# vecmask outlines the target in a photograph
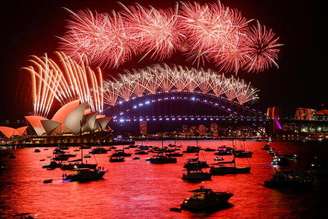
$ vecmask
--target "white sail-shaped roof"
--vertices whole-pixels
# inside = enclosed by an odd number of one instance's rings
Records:
[[[86,104],[80,104],[76,109],[68,114],[64,121],[64,128],[63,132],[66,133],[71,133],[76,134],[80,133],[81,129],[81,125],[83,117],[85,111],[89,106]]]
[[[43,120],[47,120],[47,118],[40,116],[25,116],[25,118],[32,127],[38,136],[40,136],[46,133],[46,132],[41,122]]]
[[[89,114],[84,116],[84,122],[82,126],[82,132],[91,131],[95,130],[96,124],[95,126],[96,118],[96,113],[91,113]]]
[[[96,119],[96,123],[98,127],[97,128],[101,130],[106,130],[106,128],[110,120],[110,118],[108,117],[104,117],[102,118]]]
[[[52,118],[53,121],[56,121],[60,123],[64,123],[65,120],[69,113],[70,113],[79,107],[80,103],[79,99],[74,101],[72,101],[64,105],[56,112]]]
[[[0,132],[7,138],[11,138],[13,136],[23,136],[26,132],[27,126],[22,127],[18,128],[17,129],[5,126],[0,126]]]
[[[42,120],[41,122],[45,130],[47,135],[52,135],[54,130],[58,128],[61,124],[62,123],[52,120]]]

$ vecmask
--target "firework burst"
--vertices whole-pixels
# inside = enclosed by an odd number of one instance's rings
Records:
[[[79,99],[83,103],[88,103],[94,112],[103,112],[103,83],[102,74],[99,67],[96,72],[90,68],[86,59],[82,57],[79,64],[68,56],[61,52],[56,52],[59,62],[57,63],[52,59],[48,58],[47,54],[42,57],[33,56],[31,60],[32,65],[24,68],[31,73],[33,105],[35,115],[47,116],[55,99],[61,103],[62,105],[73,100]]]
[[[89,10],[76,13],[68,10],[71,14],[71,19],[67,26],[68,30],[65,37],[61,37],[61,50],[65,52],[74,58],[78,58],[82,55],[86,55],[91,62],[105,66],[112,66],[116,67],[120,65],[131,58],[133,44],[120,13],[113,12],[111,16],[106,13],[94,13]]]
[[[177,14],[178,10],[169,10],[171,9],[163,10],[158,10],[153,7],[147,8],[142,7],[141,5],[137,4],[137,5],[129,7],[122,5],[124,9],[122,13],[125,18],[127,26],[129,30],[130,36],[136,43],[137,47],[137,52],[143,54],[142,59],[147,56],[149,56],[152,58],[164,59],[172,55],[180,41],[181,41],[182,35],[177,29]]]
[[[217,72],[209,70],[199,70],[192,68],[185,68],[181,66],[177,66],[171,67],[167,65],[156,65],[151,67],[131,71],[121,75],[118,80],[114,80],[105,81],[104,86],[104,96],[105,104],[112,106],[116,105],[118,100],[121,99],[128,101],[133,97],[156,93],[157,92],[200,92],[206,95],[212,95],[225,97],[230,101],[235,101],[240,104],[244,104],[250,101],[257,99],[257,90],[253,88],[242,80],[233,77],[227,78],[222,75],[218,75]]]
[[[259,72],[269,69],[273,64],[278,68],[277,60],[278,58],[279,49],[283,44],[278,43],[279,39],[272,30],[263,25],[262,26],[258,20],[257,24],[249,28],[249,31],[246,36],[245,47],[248,61],[245,67],[248,71]]]
[[[184,53],[188,59],[199,65],[211,62],[217,65],[220,71],[237,73],[241,71],[248,72],[258,72],[266,70],[273,66],[278,66],[277,62],[279,50],[282,45],[272,30],[258,23],[254,25],[251,19],[247,19],[237,10],[225,6],[218,1],[217,3],[182,3],[174,9],[157,9],[153,7],[144,7],[138,4],[131,6],[122,5],[123,10],[110,14],[87,11],[76,13],[70,11],[71,18],[67,26],[68,31],[61,39],[62,49],[74,58],[82,54],[86,55],[92,63],[108,66],[118,67],[137,55],[141,57],[140,60],[146,58],[162,60],[169,57],[177,51]]]

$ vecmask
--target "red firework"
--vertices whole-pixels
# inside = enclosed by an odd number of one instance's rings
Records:
[[[121,16],[115,12],[111,15],[104,13],[93,13],[90,11],[82,11],[78,13],[75,13],[69,10],[72,16],[72,17],[67,26],[68,30],[65,36],[61,38],[62,40],[61,45],[62,43],[61,49],[75,58],[80,56],[82,54],[87,55],[90,61],[97,64],[113,66],[116,67],[120,65],[130,58],[132,54],[132,42],[123,20]]]
[[[87,11],[76,14],[71,12],[73,18],[69,21],[67,34],[62,39],[62,49],[74,58],[82,54],[88,55],[90,62],[117,67],[136,55],[141,56],[141,60],[147,57],[161,60],[169,57],[177,50],[186,54],[187,58],[197,63],[213,62],[219,67],[221,71],[238,73],[239,71],[258,72],[266,70],[273,65],[278,66],[277,62],[279,50],[282,44],[278,43],[279,38],[269,29],[259,23],[252,25],[251,20],[247,19],[237,10],[224,6],[219,2],[215,4],[182,3],[180,8],[162,10],[151,7],[145,8],[138,4],[130,7],[123,6],[123,10],[118,13],[114,12],[110,15],[105,13],[94,13]]]
[[[138,4],[131,7],[127,7],[123,5],[124,10],[122,13],[125,19],[127,27],[129,31],[130,36],[136,43],[136,49],[138,53],[142,54],[142,59],[147,56],[149,56],[152,58],[164,59],[172,55],[180,41],[181,41],[182,35],[177,29],[177,10],[158,10],[153,7],[147,8],[142,7],[142,6]]]
[[[251,26],[248,31],[245,39],[246,39],[245,43],[247,62],[245,66],[245,69],[250,72],[260,72],[269,69],[274,64],[277,68],[279,67],[277,63],[278,55],[280,48],[283,44],[278,43],[279,39],[271,29],[266,28],[266,26],[262,25],[257,21],[257,25]]]

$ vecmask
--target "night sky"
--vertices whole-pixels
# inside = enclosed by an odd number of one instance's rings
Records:
[[[318,109],[327,106],[328,98],[326,73],[328,60],[326,43],[328,38],[322,29],[327,29],[327,13],[323,13],[324,8],[314,4],[315,1],[257,0],[231,0],[222,2],[226,5],[239,9],[245,17],[259,19],[262,23],[273,29],[280,37],[280,41],[286,45],[281,50],[279,58],[280,69],[273,68],[266,72],[258,74],[240,74],[239,76],[250,82],[257,88],[261,89],[259,107],[264,108],[269,105],[277,105],[286,111],[298,106],[310,106]],[[59,40],[55,37],[64,35],[66,22],[69,17],[63,7],[75,10],[88,8],[106,12],[120,8],[116,1],[106,0],[11,0],[1,5],[1,73],[2,82],[0,88],[0,120],[7,119],[20,119],[26,114],[32,111],[32,104],[29,74],[20,67],[27,66],[30,54],[41,55],[46,52],[50,54],[57,49]],[[155,61],[146,61],[141,63],[129,62],[118,70],[108,69],[103,71],[107,74],[116,74],[125,68],[140,67],[157,62]],[[174,5],[176,1],[168,0],[162,1],[156,0],[136,1],[143,5],[151,5],[161,7],[169,7]],[[192,65],[185,61],[185,56],[176,55],[165,62],[188,65]],[[125,5],[135,1],[122,1]],[[211,65],[206,65],[205,68],[216,68]]]

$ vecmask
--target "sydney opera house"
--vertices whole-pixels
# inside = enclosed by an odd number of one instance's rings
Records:
[[[29,116],[25,116],[28,126],[18,128],[14,128],[2,126],[0,127],[0,131],[5,138],[10,138],[16,136],[22,136],[27,135],[27,130],[33,136],[41,137],[45,137],[49,138],[59,136],[78,136],[92,134],[99,132],[111,130],[108,125],[110,118],[96,113],[91,111],[89,105],[84,103],[81,104],[79,100],[75,100],[68,103],[64,105],[53,115],[51,119],[42,116],[34,115]]]

